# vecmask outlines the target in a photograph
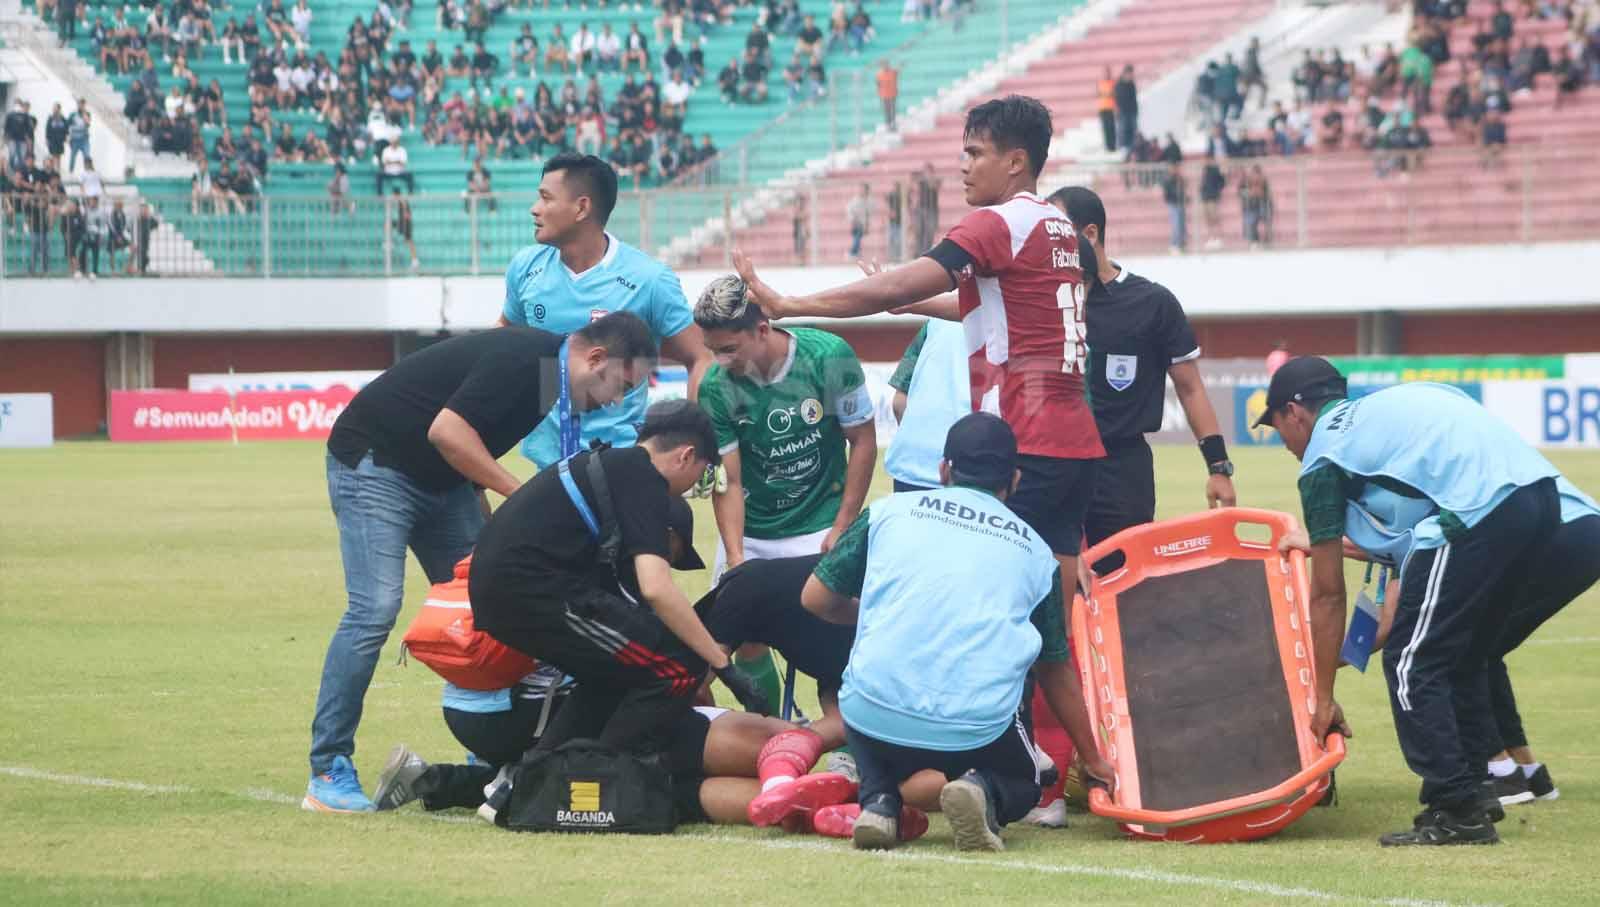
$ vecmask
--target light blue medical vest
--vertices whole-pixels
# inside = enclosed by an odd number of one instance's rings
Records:
[[[939,467],[946,435],[954,422],[972,411],[965,333],[961,323],[931,318],[927,324],[927,333],[909,384],[905,411],[885,460],[885,468],[892,478],[907,484],[932,488],[940,487]]]
[[[1328,407],[1319,417],[1303,457],[1302,476],[1328,463],[1356,477],[1386,477],[1417,490],[1426,498],[1410,497],[1368,481],[1357,499],[1346,503],[1345,535],[1380,561],[1402,568],[1413,551],[1440,548],[1446,543],[1440,511],[1449,511],[1469,530],[1517,489],[1560,473],[1507,425],[1458,388],[1432,383],[1401,384]]]
[[[659,343],[693,325],[692,312],[675,272],[636,249],[608,234],[608,251],[595,266],[576,276],[563,263],[556,247],[537,244],[518,252],[507,269],[503,314],[508,322],[568,335],[611,312],[626,311],[645,320]],[[582,414],[582,442],[598,439],[619,447],[633,445],[648,402],[648,388],[642,385],[627,394],[619,404]],[[543,469],[560,459],[559,429],[552,411],[523,442],[522,453]]]
[[[841,713],[851,728],[893,744],[943,751],[975,749],[996,740],[1015,720],[1026,673],[1040,652],[1041,638],[1029,617],[1050,592],[1057,564],[1050,549],[1026,523],[992,495],[972,488],[955,487],[891,495],[870,506],[867,566],[855,638],[839,699]]]

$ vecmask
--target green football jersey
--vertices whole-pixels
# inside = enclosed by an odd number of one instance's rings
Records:
[[[837,516],[843,492],[847,459],[843,429],[873,421],[874,408],[860,363],[848,343],[822,330],[798,328],[785,331],[791,336],[788,358],[770,383],[731,374],[719,364],[710,368],[699,389],[699,401],[711,416],[722,453],[738,450],[741,461],[741,479],[745,492],[745,536],[758,539],[788,538],[828,529]]]

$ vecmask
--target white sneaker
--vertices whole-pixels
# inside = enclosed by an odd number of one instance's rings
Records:
[[[1047,828],[1064,828],[1068,826],[1066,803],[1065,799],[1059,797],[1048,806],[1036,806],[1024,817],[1020,821],[1025,824]]]
[[[849,778],[852,782],[859,783],[860,779],[859,772],[855,760],[850,753],[842,751],[836,751],[828,754],[825,765],[826,771],[836,773]]]

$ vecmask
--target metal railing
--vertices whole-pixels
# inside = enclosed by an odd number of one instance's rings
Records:
[[[1219,160],[1225,182],[1214,205],[1201,198],[1204,161],[1187,160],[1176,168],[1183,184],[1181,213],[1164,200],[1173,168],[1160,164],[1109,166],[1070,177],[1097,189],[1107,205],[1113,254],[1304,248],[1561,241],[1600,238],[1600,160],[1586,146],[1514,145],[1493,158],[1477,147]],[[500,274],[515,251],[533,242],[530,195],[503,194],[495,196],[422,195],[398,198],[279,196],[249,198],[148,195],[124,208],[125,231],[115,237],[92,233],[80,244],[68,200],[10,196],[0,208],[0,277],[69,276],[81,250],[88,266],[99,251],[99,276],[134,274],[248,277],[373,277]],[[734,247],[743,247],[765,265],[783,266],[848,263],[852,245],[851,200],[862,193],[862,182],[833,179],[807,185],[790,201],[683,259],[679,269],[726,267]],[[915,176],[867,186],[866,221],[858,256],[894,262],[919,253],[966,211],[947,176],[938,207],[925,207]],[[615,235],[652,253],[699,227],[705,210],[732,211],[744,195],[735,187],[624,192],[609,226]],[[899,228],[891,230],[889,194],[901,192]],[[1266,186],[1240,190],[1256,170]]]
[[[6,44],[26,50],[48,63],[51,74],[66,84],[72,97],[85,99],[97,123],[111,130],[129,149],[131,153],[148,147],[148,143],[122,114],[121,108],[114,102],[115,90],[99,76],[85,76],[80,67],[84,63],[72,49],[61,47],[48,27],[30,11],[21,8],[0,19],[0,37]]]

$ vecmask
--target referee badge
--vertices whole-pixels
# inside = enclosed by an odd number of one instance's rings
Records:
[[[1133,355],[1108,355],[1106,361],[1106,381],[1113,390],[1120,392],[1125,390],[1134,383],[1137,372],[1137,357]]]

